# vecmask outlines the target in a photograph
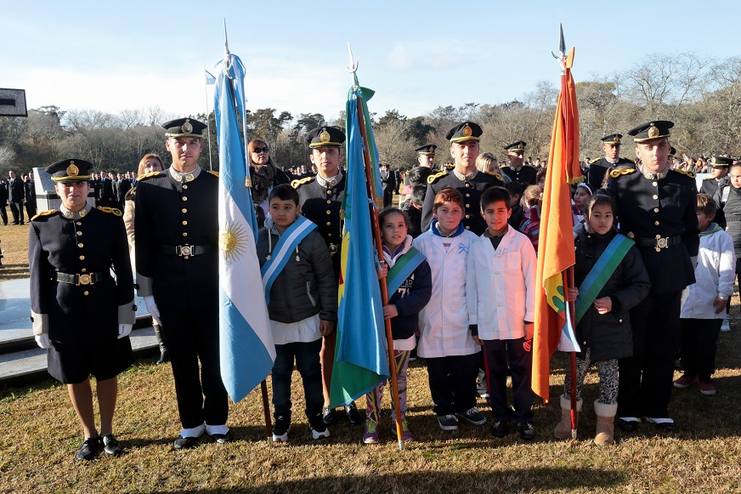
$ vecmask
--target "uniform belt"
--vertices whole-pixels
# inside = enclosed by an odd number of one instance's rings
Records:
[[[56,280],[60,282],[66,283],[78,286],[81,285],[92,285],[101,281],[106,278],[106,274],[100,272],[76,274],[57,272],[56,275]]]
[[[161,246],[161,253],[168,255],[172,255],[184,257],[187,257],[205,254],[212,251],[212,247],[208,245],[188,245],[168,246]]]
[[[658,252],[671,246],[679,244],[682,240],[681,236],[669,236],[667,237],[648,238],[644,237],[636,237],[635,240],[638,245],[642,247],[652,247]]]

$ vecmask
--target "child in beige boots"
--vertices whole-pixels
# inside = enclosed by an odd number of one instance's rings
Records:
[[[631,239],[615,232],[613,227],[615,210],[611,197],[597,193],[588,203],[586,229],[579,233],[575,241],[576,254],[575,277],[576,288],[569,289],[568,298],[575,303],[576,338],[582,350],[577,356],[577,410],[581,412],[581,392],[586,372],[592,362],[597,364],[599,376],[599,398],[593,403],[597,419],[595,444],[604,445],[614,443],[614,418],[616,413],[619,378],[618,359],[630,356],[633,352],[633,344],[629,310],[646,297],[650,288],[650,282],[640,255]],[[559,398],[562,416],[554,431],[556,439],[571,438],[570,403],[571,376],[567,373],[563,395]]]

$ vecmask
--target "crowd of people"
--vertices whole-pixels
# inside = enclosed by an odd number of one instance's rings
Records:
[[[95,176],[91,162],[66,159],[47,167],[63,205],[33,217],[29,237],[33,326],[37,343],[48,351],[49,374],[67,386],[85,439],[75,457],[84,460],[123,452],[112,430],[117,374],[130,365],[134,288],[142,296],[161,341],[161,359],[171,363],[181,428],[173,448],[195,448],[205,435],[218,443],[229,442],[228,400],[219,369],[217,176],[198,167],[205,124],[185,117],[163,124],[171,164],[167,169],[159,155],[144,155],[130,189],[114,204],[100,200],[96,209],[88,198]],[[575,333],[579,348],[576,376],[568,376],[559,402],[563,415],[552,434],[561,440],[571,436],[568,389],[575,378],[579,410],[585,373],[595,363],[601,384],[594,408],[597,419],[594,443],[613,444],[615,423],[628,435],[645,423],[665,432],[675,428],[669,409],[672,389],[695,386],[708,397],[717,392],[713,379],[716,338],[726,315],[736,273],[736,252],[741,246],[741,163],[718,156],[709,166],[730,169],[729,179],[716,172],[703,187],[713,188],[713,194],[699,193],[691,172],[671,168],[670,122],[657,119],[631,129],[637,161],[620,159],[621,133],[602,138],[605,157],[585,167],[586,181],[572,188],[576,285],[565,296],[575,304]],[[385,208],[379,218],[383,248],[377,274],[388,281],[390,298],[382,313],[391,321],[403,440],[415,439],[405,418],[408,363],[415,355],[425,361],[435,421],[443,431],[456,431],[462,423],[478,428],[491,421],[491,434],[502,438],[514,429],[525,442],[537,436],[531,385],[538,237],[546,167],[541,159],[529,164],[524,158],[526,143],[520,140],[504,147],[508,164],[500,167],[494,154],[480,152],[481,126],[466,120],[447,132],[451,165],[435,169],[435,144],[418,147],[418,164],[403,177],[382,166]],[[337,410],[330,407],[330,382],[335,346],[345,175],[341,165],[345,134],[339,127],[322,126],[307,133],[307,153],[316,173],[291,176],[272,162],[268,142],[257,137],[247,144],[254,200],[260,220],[257,254],[264,273],[272,273],[266,292],[255,287],[255,297],[266,297],[276,353],[272,374],[273,442],[288,442],[292,420],[291,380],[294,364],[302,378],[310,437],[320,441],[340,419],[363,427],[362,443],[380,442],[384,382],[364,396],[365,418],[352,401]],[[93,414],[90,375],[97,379],[100,428]],[[486,397],[492,411],[490,419],[476,406],[476,393]],[[684,375],[673,383],[674,364],[680,354]],[[507,376],[512,378],[512,403],[507,400]]]

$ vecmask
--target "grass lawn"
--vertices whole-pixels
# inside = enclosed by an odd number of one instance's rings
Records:
[[[24,225],[11,225],[6,226],[0,225],[0,248],[3,254],[2,265],[0,268],[0,280],[13,278],[28,277],[28,222]]]

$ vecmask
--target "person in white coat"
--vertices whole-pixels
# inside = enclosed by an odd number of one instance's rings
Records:
[[[414,240],[414,245],[426,258],[432,271],[432,294],[429,302],[419,315],[420,336],[417,351],[418,355],[426,360],[434,411],[441,429],[447,431],[457,430],[459,418],[473,425],[483,425],[487,420],[476,407],[476,379],[481,349],[469,331],[468,311],[466,307],[466,264],[471,244],[477,239],[476,235],[465,229],[462,223],[464,205],[461,193],[450,187],[441,190],[434,196],[432,227]]]
[[[466,303],[471,331],[483,346],[489,396],[495,421],[492,427],[492,435],[503,438],[508,432],[510,422],[514,421],[522,439],[529,441],[535,438],[531,408],[535,397],[531,389],[532,344],[535,298],[536,254],[528,237],[507,225],[511,215],[510,196],[508,190],[502,187],[492,187],[481,195],[481,213],[487,224],[487,230],[472,244],[467,263]],[[508,406],[506,383],[508,372],[512,375],[513,399],[514,410]]]
[[[682,334],[682,363],[685,373],[675,382],[673,387],[683,389],[696,384],[703,395],[710,396],[716,394],[717,390],[711,378],[715,370],[715,358],[717,338],[725,315],[725,306],[733,291],[736,259],[732,237],[714,222],[717,205],[711,197],[702,193],[697,195],[697,215],[700,234],[700,242],[695,273],[696,282],[688,286],[684,295],[680,314]]]

